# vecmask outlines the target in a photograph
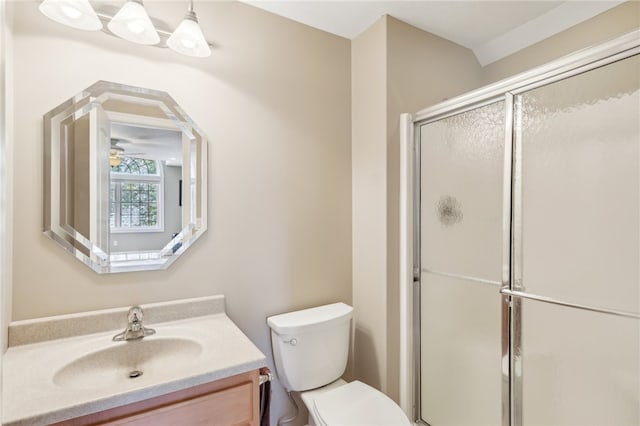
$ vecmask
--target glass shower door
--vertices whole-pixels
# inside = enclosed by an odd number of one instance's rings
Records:
[[[525,92],[515,98],[516,154],[518,158],[516,171],[522,181],[514,211],[521,224],[514,232],[514,284],[530,298],[522,298],[520,317],[522,326],[521,358],[517,360],[522,375],[516,378],[519,416],[523,425],[640,425],[640,321],[635,317],[640,311],[640,57],[637,55],[588,72]],[[553,303],[541,303],[540,296]]]
[[[420,129],[420,208],[421,212],[420,225],[421,266],[420,283],[420,358],[421,418],[431,426],[452,425],[501,425],[501,297],[499,293],[502,273],[502,219],[505,124],[505,103],[502,101],[423,125]]]
[[[474,109],[461,104],[447,114],[420,123],[418,128],[419,266],[419,406],[420,420],[430,425],[595,426],[640,426],[640,55],[598,63],[561,76],[548,76],[503,93],[504,97]]]

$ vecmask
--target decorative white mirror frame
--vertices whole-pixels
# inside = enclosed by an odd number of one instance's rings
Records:
[[[165,269],[186,251],[207,229],[207,147],[206,136],[194,122],[166,92],[103,81],[99,81],[44,115],[44,233],[76,258],[98,273],[109,273]],[[164,132],[182,135],[177,144],[181,154],[181,182],[172,189],[179,193],[178,227],[160,247],[128,251],[115,251],[112,230],[114,213],[110,159],[115,154],[110,125],[111,121],[140,130],[149,129],[149,136]],[[157,210],[166,209],[158,201]],[[166,166],[166,161],[158,161],[162,168]]]

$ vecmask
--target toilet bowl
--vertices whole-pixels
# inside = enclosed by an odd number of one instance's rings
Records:
[[[360,381],[347,382],[340,378],[346,369],[350,336],[350,320],[352,316],[353,308],[343,303],[332,304],[273,316],[266,319],[270,328],[276,373],[286,390],[298,392],[309,412],[309,426],[398,426],[411,424],[406,415],[396,403],[380,391]]]
[[[359,381],[347,382],[340,379],[331,384],[319,389],[299,393],[309,412],[309,426],[357,425],[380,426],[411,425],[405,414],[397,404],[383,393]]]

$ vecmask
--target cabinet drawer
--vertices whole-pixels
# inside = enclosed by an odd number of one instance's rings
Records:
[[[57,423],[51,426],[114,426],[118,425],[127,426],[256,426],[260,424],[258,370],[252,371],[135,403],[91,414]]]
[[[107,422],[101,424],[112,426],[122,425],[131,426],[164,426],[186,425],[193,426],[215,426],[248,425],[252,424],[252,383],[246,383],[216,392],[134,415],[125,418]]]

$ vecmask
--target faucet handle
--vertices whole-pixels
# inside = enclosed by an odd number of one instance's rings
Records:
[[[134,306],[129,309],[129,311],[127,317],[128,322],[131,323],[138,323],[142,322],[143,318],[143,312],[141,307],[139,306]]]
[[[111,339],[114,341],[121,341],[138,340],[151,335],[155,334],[155,330],[143,326],[143,309],[139,306],[134,306],[129,309],[127,316],[128,325],[124,331],[116,335]]]

